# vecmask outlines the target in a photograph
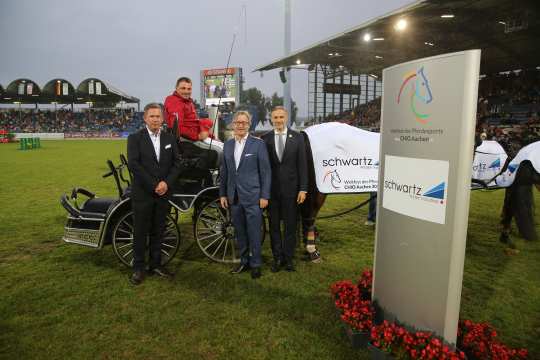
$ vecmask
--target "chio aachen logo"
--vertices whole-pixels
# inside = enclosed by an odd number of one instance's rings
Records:
[[[445,187],[445,182],[441,182],[441,183],[435,186],[430,188],[426,191],[423,190],[422,186],[415,184],[402,184],[393,180],[384,180],[384,188],[388,190],[397,191],[402,193],[407,194],[416,199],[420,199],[431,202],[436,202],[442,204],[444,203]]]
[[[416,72],[412,72],[405,75],[397,97],[397,103],[400,103],[402,94],[406,88],[409,90],[409,94],[408,94],[411,112],[414,114],[417,121],[422,124],[427,124],[428,122],[429,114],[419,112],[416,107],[416,102],[419,101],[425,104],[428,104],[432,102],[433,98],[430,86],[427,78],[424,72],[424,67],[422,67]],[[411,86],[407,87],[408,83]]]
[[[325,183],[328,178],[330,182],[330,183],[333,188],[337,190],[341,188],[340,187],[339,185],[342,181],[337,170],[333,169],[334,170],[328,170],[325,174],[323,179],[323,183]]]

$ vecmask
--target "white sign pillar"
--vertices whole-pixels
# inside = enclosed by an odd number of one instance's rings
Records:
[[[433,331],[450,343],[456,342],[459,313],[469,205],[470,185],[480,61],[480,50],[471,50],[418,60],[394,66],[383,71],[383,86],[378,208],[375,253],[373,298],[382,310],[385,318],[399,321],[414,328]]]

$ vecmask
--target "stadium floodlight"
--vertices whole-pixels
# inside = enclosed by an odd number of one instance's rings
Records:
[[[434,46],[434,44],[430,42],[424,42],[424,44],[430,46]]]
[[[301,64],[301,60],[299,59],[297,59],[296,62],[297,65],[300,65]]]
[[[506,22],[502,21],[498,21],[498,23],[502,25],[506,25]]]
[[[375,58],[378,59],[383,59],[383,57],[378,55],[375,55]]]
[[[407,21],[405,19],[401,19],[397,21],[394,27],[396,31],[404,31],[406,29],[407,25]]]
[[[382,41],[386,40],[382,37],[377,37],[379,38],[374,38],[371,40],[376,41]]]
[[[363,39],[366,43],[367,42],[371,41],[371,35],[368,33],[366,33],[365,35],[364,33]]]
[[[448,19],[456,17],[452,14],[444,14],[440,16],[442,17],[440,18],[448,18]]]
[[[334,53],[329,53],[328,56],[334,56]]]
[[[378,79],[378,76],[374,74],[369,74],[369,76],[375,79]]]

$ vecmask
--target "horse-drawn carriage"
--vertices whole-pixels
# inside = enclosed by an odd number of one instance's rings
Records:
[[[120,164],[115,166],[111,160],[106,161],[110,171],[103,178],[113,176],[118,192],[118,198],[98,197],[92,192],[82,188],[74,188],[69,196],[65,193],[61,198],[61,203],[68,213],[63,239],[66,242],[100,249],[110,243],[119,260],[128,267],[133,264],[133,214],[130,198],[130,185],[132,181],[125,156],[120,155]],[[163,264],[168,263],[176,254],[181,244],[181,235],[178,224],[180,216],[192,210],[193,228],[194,238],[203,253],[209,258],[217,262],[228,263],[239,262],[234,237],[234,231],[229,212],[219,206],[219,192],[217,171],[202,179],[198,176],[190,176],[198,169],[192,168],[184,173],[170,200],[171,210],[168,216],[161,246]]]

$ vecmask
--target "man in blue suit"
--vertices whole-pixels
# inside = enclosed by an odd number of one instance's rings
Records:
[[[267,207],[270,196],[271,182],[271,169],[266,146],[262,140],[249,135],[248,131],[251,124],[251,115],[245,111],[238,111],[234,116],[232,121],[234,138],[225,142],[223,150],[223,158],[220,169],[220,200],[222,208],[230,208],[240,255],[241,263],[230,272],[234,274],[241,273],[251,267],[251,277],[255,279],[261,276],[260,268],[262,264],[261,251],[261,242],[262,210]]]

